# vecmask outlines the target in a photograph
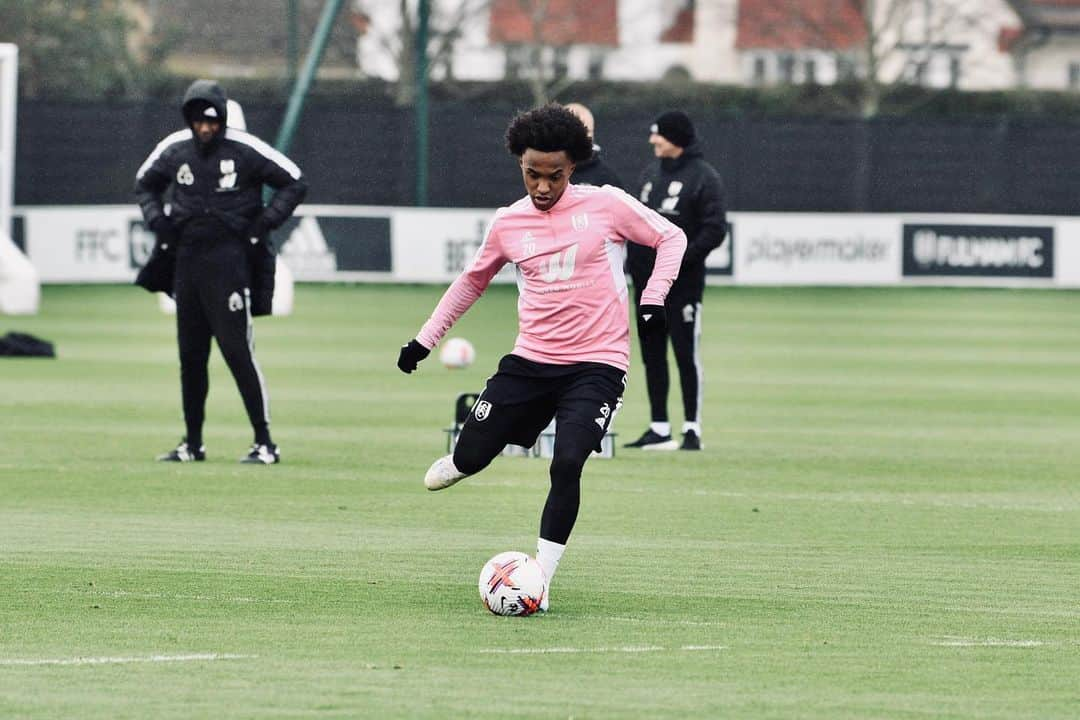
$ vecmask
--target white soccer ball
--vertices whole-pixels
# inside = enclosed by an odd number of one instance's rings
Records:
[[[454,369],[465,368],[469,366],[474,362],[476,355],[473,345],[467,340],[463,338],[456,337],[449,339],[442,344],[440,351],[440,360],[445,367]]]
[[[495,555],[484,566],[480,574],[478,585],[481,598],[488,610],[497,615],[508,616],[528,616],[538,611],[547,593],[547,580],[543,570],[535,559],[524,553],[515,551],[507,551]]]

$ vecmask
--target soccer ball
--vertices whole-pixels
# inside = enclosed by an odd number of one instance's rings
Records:
[[[442,344],[440,352],[440,360],[445,367],[454,369],[465,368],[474,362],[476,355],[475,349],[471,343],[463,338],[455,337],[448,340]]]
[[[497,615],[510,616],[528,616],[538,611],[547,593],[547,580],[543,570],[535,559],[524,553],[515,551],[507,551],[495,555],[484,566],[480,574],[478,585],[481,598],[488,610]]]

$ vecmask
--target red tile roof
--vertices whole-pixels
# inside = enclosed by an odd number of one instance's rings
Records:
[[[492,0],[490,15],[489,38],[494,43],[527,43],[537,41],[543,44],[561,46],[576,44],[585,44],[618,47],[617,0],[547,0],[547,10],[538,28],[534,27],[530,12],[544,0]]]
[[[683,4],[668,27],[662,30],[660,37],[661,43],[692,43],[694,39],[694,24],[695,0],[683,0]]]
[[[829,50],[847,50],[860,46],[866,40],[866,31],[863,20],[862,8],[865,0],[740,0],[738,10],[736,47],[741,50],[757,49],[788,50],[818,49]]]

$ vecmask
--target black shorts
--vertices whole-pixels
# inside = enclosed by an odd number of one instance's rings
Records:
[[[496,375],[491,376],[462,427],[462,439],[472,433],[481,433],[502,443],[531,447],[554,417],[559,428],[577,426],[595,436],[597,450],[621,403],[627,377],[622,370],[606,364],[589,362],[561,365],[538,363],[510,354],[501,359]]]

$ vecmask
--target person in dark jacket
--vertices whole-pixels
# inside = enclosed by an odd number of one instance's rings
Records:
[[[594,117],[588,107],[579,103],[570,103],[564,106],[582,121],[587,130],[589,139],[592,143],[592,156],[588,159],[578,162],[574,170],[571,180],[572,184],[597,186],[612,185],[625,191],[626,187],[618,175],[601,157],[601,147],[596,144],[594,137]]]
[[[254,432],[254,443],[241,462],[270,465],[280,461],[280,451],[271,438],[269,404],[265,381],[254,356],[252,315],[269,314],[272,296],[274,259],[268,233],[286,221],[304,198],[307,187],[300,169],[290,159],[252,134],[227,126],[227,98],[216,81],[197,80],[187,89],[181,106],[186,128],[170,134],[155,147],[136,174],[136,195],[146,226],[157,235],[157,244],[138,282],[148,289],[167,291],[175,295],[183,406],[186,434],[178,446],[158,460],[180,462],[205,460],[202,432],[209,381],[208,367],[211,339],[215,339],[236,382]],[[264,184],[276,191],[265,208],[262,198]],[[163,196],[171,190],[167,211]]]
[[[721,245],[727,232],[721,180],[717,171],[703,159],[690,118],[682,111],[668,111],[659,116],[651,126],[649,139],[656,159],[645,168],[639,182],[639,200],[674,223],[685,232],[688,242],[679,273],[665,302],[667,333],[643,332],[639,318],[638,332],[645,369],[651,417],[650,426],[639,438],[625,446],[658,450],[700,450],[702,446],[701,410],[703,370],[700,356],[701,312],[705,281],[705,261],[710,252]],[[669,382],[667,347],[669,336],[679,373],[684,415],[682,444],[673,439],[667,409]],[[638,300],[652,270],[655,254],[648,248],[632,245],[628,249],[628,267]]]

